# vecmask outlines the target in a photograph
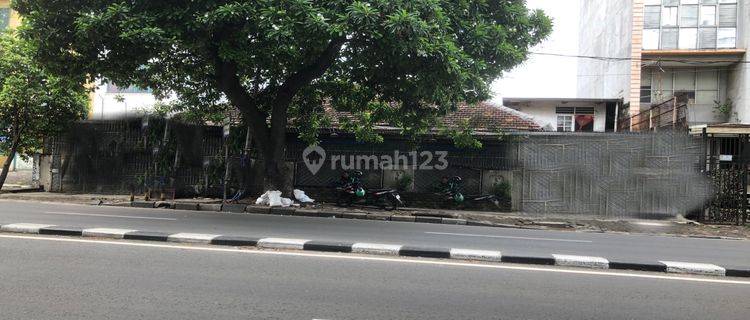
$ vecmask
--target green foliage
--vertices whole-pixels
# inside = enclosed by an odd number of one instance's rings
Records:
[[[42,148],[43,137],[51,136],[60,132],[73,122],[86,116],[88,102],[82,76],[74,77],[58,77],[46,71],[32,59],[36,52],[28,43],[19,39],[12,32],[0,32],[0,137],[4,138],[0,143],[0,153],[8,154],[14,151],[24,157],[29,156]]]
[[[410,175],[406,174],[402,174],[396,181],[396,188],[400,191],[405,191],[409,190],[411,186],[413,181],[413,177]]]
[[[151,1],[147,2],[82,0],[73,5],[64,1],[34,0],[16,0],[13,5],[25,18],[24,37],[35,42],[40,59],[54,70],[106,78],[123,86],[136,85],[153,88],[156,94],[164,96],[174,92],[191,110],[223,104],[227,91],[217,86],[217,64],[230,63],[253,105],[269,116],[279,92],[298,73],[317,60],[334,39],[343,41],[336,51],[337,58],[318,76],[309,77],[298,86],[288,109],[288,115],[304,115],[306,106],[321,104],[323,97],[333,97],[332,107],[348,111],[364,112],[371,109],[374,102],[396,103],[397,114],[381,108],[367,117],[358,117],[350,129],[373,125],[369,118],[382,118],[406,128],[426,125],[415,121],[424,115],[447,109],[459,102],[475,102],[489,97],[489,83],[527,58],[529,48],[544,39],[551,31],[551,21],[542,11],[528,11],[523,0],[498,1],[376,0],[363,1],[323,0],[194,1],[184,2]],[[357,136],[369,141],[375,140],[364,129]],[[245,106],[234,105],[244,111]]]
[[[733,102],[729,99],[724,102],[723,103],[719,101],[714,101],[715,106],[714,107],[714,112],[720,115],[720,116],[729,117],[732,115],[733,107]]]
[[[502,199],[510,199],[511,197],[511,184],[506,181],[502,181],[497,183],[493,184],[492,190],[493,194],[501,198]]]
[[[327,100],[333,110],[349,112],[355,116],[347,119],[345,127],[361,140],[375,142],[383,140],[372,129],[382,122],[402,129],[408,135],[426,131],[435,115],[443,115],[461,102],[474,103],[489,98],[491,82],[526,59],[531,47],[541,42],[551,32],[552,22],[542,11],[528,11],[523,0],[440,1],[436,0],[279,0],[233,1],[200,0],[188,1],[103,1],[15,0],[12,5],[24,18],[23,37],[34,43],[39,60],[54,72],[103,78],[123,86],[150,87],[159,98],[175,96],[184,110],[208,110],[226,106],[237,108],[253,131],[253,139],[268,163],[281,167],[286,128],[291,124],[303,129],[301,136],[312,144],[318,137],[310,132],[322,124],[323,102]],[[277,172],[268,171],[265,175],[282,177]]]
[[[451,138],[455,146],[462,149],[481,149],[483,146],[482,142],[474,137],[474,131],[470,119],[464,119],[455,127],[451,127],[441,128],[440,132],[445,135]]]

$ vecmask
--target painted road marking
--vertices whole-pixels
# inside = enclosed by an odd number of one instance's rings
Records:
[[[169,235],[167,241],[173,242],[194,243],[204,243],[208,244],[213,239],[221,235],[208,234],[188,233],[177,233],[175,234]]]
[[[115,238],[122,239],[126,233],[137,231],[138,230],[127,229],[105,228],[92,228],[90,229],[84,229],[82,232],[82,236],[87,237],[110,237]]]
[[[349,260],[376,261],[431,265],[438,265],[475,268],[559,273],[601,276],[667,280],[679,281],[724,284],[745,285],[750,286],[750,281],[731,280],[695,277],[668,276],[639,273],[634,273],[603,271],[577,270],[547,267],[516,266],[510,265],[466,263],[436,260],[407,259],[399,258],[375,257],[341,254],[333,254],[298,252],[254,250],[210,247],[206,246],[191,246],[122,241],[114,241],[90,239],[82,239],[17,235],[0,235],[0,238],[20,239],[61,242],[104,244],[126,246],[160,248],[180,250],[188,250],[214,252],[226,252],[247,254],[264,255],[295,256]]]
[[[546,241],[566,242],[583,243],[591,243],[594,241],[584,240],[561,239],[549,238],[522,237],[514,236],[509,236],[487,235],[474,234],[456,233],[432,232],[425,232],[426,234],[443,235],[457,236],[470,237],[482,237],[491,238],[514,239],[523,240]]]
[[[18,223],[14,224],[3,225],[0,229],[2,231],[22,233],[39,233],[39,229],[55,226],[53,225],[45,224],[23,223]]]
[[[304,244],[310,240],[298,239],[276,238],[263,238],[258,241],[257,246],[260,248],[277,249],[281,249],[304,250]]]
[[[609,268],[609,262],[607,259],[600,257],[582,256],[572,255],[552,254],[555,260],[555,264],[559,266],[580,267],[607,269]]]
[[[667,266],[667,272],[672,273],[682,273],[699,274],[719,276],[724,276],[726,272],[725,268],[713,264],[699,263],[682,262],[668,261],[659,261]]]
[[[65,215],[86,216],[117,218],[136,219],[155,220],[176,221],[179,219],[173,218],[150,217],[140,216],[113,215],[100,214],[86,213],[66,212],[46,211],[45,214]]]

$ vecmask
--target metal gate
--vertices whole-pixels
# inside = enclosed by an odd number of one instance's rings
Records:
[[[734,224],[741,225],[747,223],[748,209],[748,164],[750,149],[749,135],[725,136],[719,136],[709,135],[704,133],[703,137],[706,150],[705,164],[706,172],[712,183],[713,196],[707,204],[705,209],[699,220],[703,222],[719,224]]]

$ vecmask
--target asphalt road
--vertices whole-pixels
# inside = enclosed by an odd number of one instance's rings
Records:
[[[125,245],[132,242],[105,243],[94,240],[77,240],[15,235],[0,235],[0,307],[3,319],[358,319],[748,319],[747,294],[750,290],[750,282],[723,282],[717,278],[661,277],[643,273],[598,273],[594,271],[564,273],[567,269],[477,267],[473,265],[456,265],[435,260],[368,259],[349,256],[313,256],[302,253],[279,253],[238,250],[224,251],[209,247],[185,247],[147,243],[148,247]]]
[[[202,212],[159,209],[146,209],[4,201],[0,200],[0,223],[41,223],[67,226],[120,228],[170,232],[189,232],[245,236],[298,238],[312,240],[325,240],[355,242],[367,242],[474,249],[499,250],[505,254],[565,254],[594,256],[632,261],[647,260],[651,261],[664,260],[719,264],[725,266],[750,266],[750,241],[699,239],[646,235],[609,234],[477,227],[417,223],[358,220]]]

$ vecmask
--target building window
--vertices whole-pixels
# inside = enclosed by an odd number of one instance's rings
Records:
[[[556,109],[557,117],[557,132],[594,132],[594,107],[559,107]]]
[[[651,74],[648,70],[644,70],[641,75],[641,83],[640,98],[640,102],[645,105],[649,105],[651,102],[652,91]]]
[[[717,48],[736,48],[736,40],[737,28],[718,28],[717,39]]]
[[[681,28],[679,32],[679,49],[697,49],[697,36],[698,28]]]
[[[664,7],[662,10],[662,17],[661,22],[662,26],[672,27],[677,26],[678,8],[679,7]]]
[[[572,132],[573,130],[573,125],[572,127],[573,119],[573,115],[559,115],[558,113],[557,118],[557,132]]]
[[[654,28],[658,30],[660,24],[661,6],[646,6],[644,10],[644,29],[650,29]]]
[[[702,6],[701,11],[701,26],[715,26],[716,24],[716,6]]]
[[[674,28],[668,29],[662,29],[660,45],[661,49],[677,49],[678,45],[678,30],[680,29]]]
[[[655,70],[644,70],[642,74],[642,95],[641,99],[645,100],[643,96],[647,93],[643,90],[646,85],[651,85],[651,90],[650,97],[652,104],[658,104],[670,99],[676,97],[679,103],[686,103],[698,106],[711,106],[721,97],[725,95],[726,90],[721,84],[721,79],[727,74],[723,71],[719,71],[712,68],[689,68],[691,69],[683,68],[679,69]]]
[[[10,9],[8,8],[0,8],[0,30],[4,30],[8,28],[10,23]]]
[[[725,48],[736,48],[738,9],[737,0],[646,0],[644,8],[643,50],[663,50],[680,49],[687,50]]]
[[[655,50],[659,49],[659,29],[645,29],[644,31],[643,42],[643,49],[648,50]]]
[[[737,27],[737,4],[726,4],[725,5],[723,1],[719,8],[719,27]]]
[[[680,27],[696,27],[698,24],[698,11],[699,6],[695,5],[684,5],[681,7],[680,18]]]

